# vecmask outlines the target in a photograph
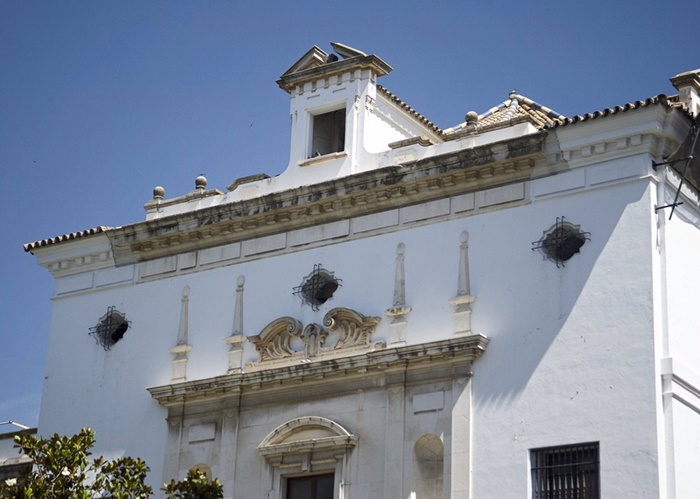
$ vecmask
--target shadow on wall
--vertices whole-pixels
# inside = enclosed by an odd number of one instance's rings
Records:
[[[585,194],[585,205],[573,195],[565,201],[543,201],[525,208],[528,223],[513,227],[500,244],[519,248],[511,261],[493,262],[487,250],[494,245],[488,225],[483,226],[483,235],[473,231],[471,265],[481,271],[475,275],[477,301],[474,307],[473,332],[486,334],[491,340],[486,352],[473,366],[474,402],[482,407],[508,405],[524,391],[538,370],[548,379],[537,377],[537,383],[550,384],[564,370],[577,369],[585,372],[594,368],[586,362],[600,354],[613,355],[609,339],[630,328],[630,323],[635,322],[638,335],[646,334],[639,324],[646,324],[650,335],[651,263],[651,233],[648,227],[649,208],[643,197],[649,184],[641,182],[620,186],[620,195],[612,201],[608,190]],[[563,265],[544,259],[541,252],[531,250],[530,243],[543,234],[531,231],[534,225],[546,231],[563,211],[569,221],[580,224],[581,230],[592,233],[578,253]],[[553,347],[558,355],[542,362]],[[481,253],[478,246],[480,240],[485,242]]]

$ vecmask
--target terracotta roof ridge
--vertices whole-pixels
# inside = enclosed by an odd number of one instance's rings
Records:
[[[28,243],[23,244],[24,252],[30,252],[36,248],[43,247],[59,243],[65,241],[78,239],[106,232],[113,229],[113,227],[105,226],[98,226],[96,227],[80,231],[57,236]]]
[[[547,126],[547,121],[555,122],[558,120],[566,119],[566,117],[550,108],[535,101],[512,90],[509,94],[507,99],[483,113],[478,115],[477,127],[482,126],[492,127],[504,123],[508,123],[519,115],[528,115],[531,120],[539,127]],[[467,122],[463,122],[455,126],[444,130],[442,134],[451,134],[465,130],[467,126]],[[480,122],[492,117],[500,112],[504,114],[503,115],[485,125]]]
[[[626,103],[622,105],[617,105],[611,108],[606,108],[582,115],[576,115],[570,118],[557,119],[553,124],[545,125],[545,129],[552,129],[557,127],[570,125],[575,123],[584,122],[599,118],[622,113],[641,108],[659,104],[671,107],[678,107],[677,96],[668,96],[662,93],[655,96],[644,99]]]
[[[525,104],[535,110],[540,111],[548,115],[553,119],[564,119],[565,116],[523,95],[515,93],[515,91],[511,91],[507,99],[498,105],[493,107],[484,113],[479,115],[479,119],[485,118],[506,107],[513,108],[518,105]]]

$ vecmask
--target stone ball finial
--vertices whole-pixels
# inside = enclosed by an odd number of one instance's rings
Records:
[[[195,180],[195,188],[198,190],[203,190],[206,188],[207,184],[207,180],[205,176],[203,175],[199,175]]]
[[[476,125],[476,124],[478,120],[478,115],[479,114],[474,111],[470,111],[465,115],[465,120],[467,125]]]
[[[401,256],[405,254],[405,244],[402,242],[397,245],[397,255]]]
[[[239,275],[237,279],[237,285],[238,287],[242,287],[243,286],[245,282],[245,278],[244,275]]]
[[[164,198],[165,194],[165,189],[161,186],[155,186],[153,190],[153,198],[156,199],[161,200]]]

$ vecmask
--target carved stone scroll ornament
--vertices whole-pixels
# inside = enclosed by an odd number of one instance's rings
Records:
[[[332,331],[340,331],[340,337],[333,348],[337,350],[340,349],[371,346],[371,337],[380,321],[380,317],[367,317],[353,310],[346,308],[334,308],[325,315],[324,320],[324,325]]]
[[[325,315],[323,325],[311,323],[304,326],[297,320],[290,317],[284,317],[277,319],[264,328],[259,335],[248,337],[255,346],[260,356],[258,361],[248,364],[248,368],[260,368],[264,366],[290,364],[297,362],[308,362],[318,359],[335,358],[368,351],[385,348],[384,342],[372,342],[372,336],[381,319],[377,317],[367,317],[353,310],[345,308],[334,308]],[[331,332],[340,334],[334,345],[324,345]],[[300,339],[304,350],[293,349],[292,339]]]
[[[328,334],[328,331],[324,330],[319,324],[312,323],[305,326],[301,334],[301,338],[304,343],[304,353],[306,359],[317,356],[321,351],[323,345]]]
[[[302,323],[295,319],[290,317],[282,317],[270,323],[259,334],[248,338],[255,346],[260,356],[260,362],[264,362],[274,360],[278,360],[293,356],[295,353],[290,344],[293,336],[298,336],[302,330]]]

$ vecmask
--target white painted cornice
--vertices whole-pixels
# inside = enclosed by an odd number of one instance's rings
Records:
[[[690,124],[686,116],[675,109],[659,105],[636,109],[632,112],[621,113],[552,129],[545,150],[548,165],[562,163],[571,168],[579,167],[638,154],[648,154],[660,158],[671,153],[684,137]]]
[[[296,393],[307,391],[312,394],[317,393],[321,386],[338,391],[355,389],[354,382],[371,385],[372,377],[398,375],[397,379],[424,378],[436,379],[453,376],[456,366],[469,366],[485,352],[489,339],[482,335],[472,335],[439,341],[368,352],[364,354],[281,367],[275,367],[259,371],[225,375],[217,377],[153,387],[148,389],[151,394],[163,407],[177,407],[184,403],[203,404],[230,399],[237,400],[239,396],[271,394],[293,387]]]
[[[32,253],[36,256],[38,264],[49,270],[54,277],[59,277],[104,268],[113,267],[115,263],[113,256],[111,243],[105,232],[96,235],[60,244],[49,245],[32,249]]]
[[[650,106],[633,111],[566,125],[547,131],[453,151],[430,157],[257,197],[203,208],[108,230],[101,234],[33,249],[40,263],[56,276],[116,265],[121,266],[315,226],[505,185],[550,175],[566,170],[645,153],[659,161],[675,149],[689,127],[689,119],[678,110],[662,106]]]
[[[541,158],[546,132],[526,136],[444,154],[414,162],[365,172],[346,177],[254,198],[143,222],[108,231],[117,265],[123,265],[254,238],[380,212],[385,210],[499,186],[529,179],[536,160]]]

